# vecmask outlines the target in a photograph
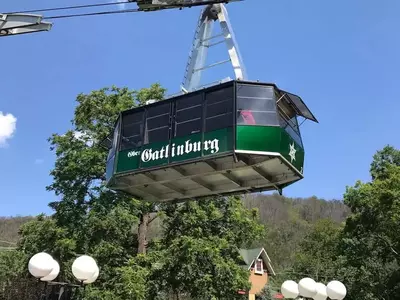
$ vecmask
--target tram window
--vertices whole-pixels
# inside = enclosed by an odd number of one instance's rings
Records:
[[[299,116],[300,115],[310,120],[317,121],[314,116],[305,104],[301,99],[300,97],[286,92],[287,95],[300,112]]]
[[[181,110],[187,108],[194,107],[200,105],[201,107],[202,103],[202,94],[194,94],[196,95],[182,96],[182,98],[176,101],[177,110]]]
[[[123,122],[124,125],[123,124],[122,132],[123,136],[126,137],[132,136],[139,135],[143,132],[142,130],[143,126],[143,122],[139,122],[130,124],[124,124],[126,122]]]
[[[123,123],[125,127],[127,124],[131,124],[141,122],[143,122],[144,111],[139,111],[141,112],[132,113],[128,113],[123,115]]]
[[[201,132],[202,128],[202,94],[179,98],[176,102],[175,127],[175,137],[180,137],[196,133]]]
[[[129,149],[138,147],[142,146],[143,124],[144,111],[123,115],[122,120],[122,136],[120,146],[121,150]]]
[[[201,118],[202,112],[202,108],[201,106],[197,106],[195,107],[186,109],[179,111],[177,111],[176,116],[176,121],[178,124],[180,123],[189,121],[195,119]]]
[[[229,127],[233,126],[232,113],[232,108],[233,104],[232,101],[221,101],[214,104],[207,105],[206,110],[206,132]]]
[[[283,128],[298,144],[298,145],[302,146],[302,142],[300,133],[298,125],[297,118],[295,117],[289,119],[280,115],[279,119],[281,128]]]
[[[299,133],[299,130],[297,121],[296,117],[289,118],[286,116],[280,113],[279,121],[282,128],[284,128],[288,126],[292,128],[295,132]]]
[[[167,114],[166,114],[154,117],[148,117],[147,120],[147,124],[148,130],[150,130],[169,125],[169,121],[170,117],[169,113]]]
[[[142,146],[142,136],[140,135],[136,135],[134,136],[130,136],[128,137],[122,136],[121,143],[121,150],[125,150],[135,148]]]
[[[227,113],[229,114],[220,115],[206,119],[206,126],[205,131],[207,132],[216,130],[224,128],[232,127],[233,123],[232,117],[232,113]]]
[[[175,135],[177,137],[179,137],[196,133],[198,133],[201,131],[202,125],[202,120],[200,117],[199,119],[193,120],[179,124],[177,125]]]
[[[123,127],[122,132],[121,146],[121,150],[122,150],[139,147],[142,145],[143,133],[143,123],[134,123],[129,126]]]
[[[274,126],[278,126],[277,114],[276,112],[260,111],[242,110],[239,109],[237,115],[237,124],[242,125],[257,125]]]
[[[285,117],[285,119],[289,118],[290,119],[296,116],[297,115],[295,110],[291,107],[287,99],[286,100],[286,96],[282,97],[278,104],[278,107],[281,112],[283,112],[283,114]]]
[[[275,99],[271,98],[259,98],[253,99],[255,98],[242,97],[238,97],[237,100],[237,105],[238,109],[242,108],[243,109],[245,108],[249,110],[256,111],[271,111],[276,112],[276,106]]]
[[[207,103],[206,112],[206,117],[208,118],[217,116],[225,113],[231,113],[232,111],[232,105],[233,107],[232,101],[221,101],[214,104],[211,104],[211,105]]]
[[[163,104],[159,104],[152,106],[147,109],[147,117],[153,117],[165,114],[169,114],[170,112],[170,103],[167,103]]]
[[[149,130],[146,132],[145,141],[145,142],[150,143],[160,142],[164,141],[168,141],[169,137],[169,128],[167,125],[166,127],[160,128],[153,130]]]
[[[233,110],[233,88],[231,87],[226,88],[210,92],[206,94],[206,110],[205,131],[207,132],[229,127],[233,126],[232,112]]]
[[[260,98],[274,98],[274,90],[272,86],[253,85],[245,84],[239,84],[237,87],[237,97],[241,97]]]
[[[237,91],[237,124],[255,125],[272,126],[279,126],[279,122],[277,112],[274,94],[273,87],[269,87],[253,85],[239,85]]]
[[[144,144],[164,141],[168,141],[169,137],[170,117],[170,109],[171,103],[166,103],[164,104],[160,104],[147,108],[146,127],[145,133]]]
[[[107,160],[111,159],[115,154],[117,150],[117,148],[119,137],[119,132],[121,124],[121,120],[119,119],[117,122],[116,127],[115,125],[114,131],[112,145],[111,149],[109,151],[108,155]]]
[[[207,104],[210,105],[219,102],[223,100],[233,100],[233,89],[232,87],[228,87],[226,88],[221,89],[213,91],[212,91],[206,94],[206,96]]]

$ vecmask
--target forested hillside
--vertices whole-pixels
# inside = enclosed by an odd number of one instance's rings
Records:
[[[292,263],[292,258],[300,242],[318,220],[325,219],[330,219],[337,223],[343,222],[349,214],[349,210],[343,202],[339,200],[326,200],[315,197],[305,198],[287,198],[278,194],[269,195],[261,194],[247,195],[242,198],[244,205],[247,209],[258,208],[261,223],[267,226],[266,236],[262,239],[249,246],[261,246],[265,247],[270,255],[277,270],[289,267]],[[33,220],[33,217],[2,217],[0,220],[0,246],[6,247],[15,245],[18,240],[18,233],[20,226],[29,221]],[[161,237],[162,233],[162,218],[158,218],[149,225],[149,229],[148,236],[149,240]]]
[[[0,217],[0,247],[9,247],[17,244],[18,238],[18,232],[21,226],[22,225],[29,221],[33,219],[33,217]]]

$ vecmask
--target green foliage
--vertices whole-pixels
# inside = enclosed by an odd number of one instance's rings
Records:
[[[27,256],[20,251],[12,250],[8,250],[4,251],[0,251],[0,283],[10,283],[15,280],[25,272],[26,268]]]
[[[115,294],[115,277],[125,280],[129,274],[121,271],[120,267],[126,266],[131,259],[135,257],[137,249],[137,234],[136,229],[140,214],[151,211],[153,206],[108,190],[104,188],[105,164],[108,152],[99,146],[99,142],[111,133],[115,121],[121,111],[143,104],[148,99],[162,99],[166,90],[156,83],[149,88],[139,91],[131,91],[114,87],[102,89],[86,95],[81,94],[77,98],[77,105],[72,123],[73,128],[64,134],[54,134],[50,139],[51,149],[55,151],[56,157],[55,167],[51,172],[54,181],[47,188],[61,198],[49,204],[56,212],[50,217],[40,216],[22,227],[19,249],[29,256],[41,251],[49,252],[61,263],[61,272],[59,277],[63,280],[74,280],[70,270],[73,260],[83,253],[91,255],[96,259],[101,269],[101,273],[94,287],[88,291],[88,297],[99,299],[100,291],[104,291],[104,297]]]
[[[394,299],[400,298],[400,291],[399,287],[400,277],[399,255],[400,251],[400,237],[398,233],[400,229],[400,166],[396,157],[400,151],[388,147],[374,155],[371,171],[374,180],[369,183],[357,182],[354,187],[348,187],[345,196],[345,202],[350,208],[352,213],[347,220],[342,236],[341,251],[343,266],[341,270],[342,276],[346,276],[346,282],[349,287],[349,299],[375,299],[379,298]],[[388,155],[394,157],[388,160]]]
[[[39,252],[46,252],[51,253],[56,260],[60,263],[61,269],[59,277],[64,278],[69,277],[68,273],[64,273],[71,268],[67,268],[69,262],[74,256],[76,249],[76,242],[75,237],[68,234],[66,229],[57,226],[56,222],[53,218],[40,215],[35,219],[23,225],[20,230],[21,238],[18,244],[18,249],[29,257],[30,257]]]
[[[257,294],[255,299],[258,300],[272,300],[274,299],[273,296],[270,286],[266,286],[259,294]]]
[[[325,283],[330,280],[335,279],[343,281],[349,291],[346,299],[352,300],[395,299],[400,298],[400,268],[399,264],[400,240],[398,233],[400,229],[400,151],[388,146],[375,154],[371,167],[372,181],[367,183],[358,182],[352,187],[348,187],[344,196],[344,203],[350,208],[350,213],[343,227],[330,220],[320,220],[313,225],[311,232],[305,235],[296,253],[293,265],[285,271],[280,283],[288,278],[297,279],[308,276]]]
[[[387,168],[391,166],[400,166],[400,150],[394,148],[394,147],[387,145],[381,150],[376,153],[373,158],[373,162],[371,163],[370,172],[373,179],[382,179],[386,178],[387,174]]]
[[[258,239],[262,236],[264,229],[262,225],[258,223],[259,218],[257,210],[250,211],[245,208],[239,197],[229,197],[221,199],[215,198],[198,201],[189,201],[179,206],[171,205],[166,210],[167,219],[163,222],[166,229],[164,235],[164,242],[168,243],[176,237],[184,234],[196,238],[200,238],[217,236],[225,239],[234,245],[239,247],[246,246],[250,247],[252,242]]]
[[[164,291],[171,291],[175,293],[185,293],[194,299],[242,299],[236,291],[249,288],[248,271],[240,267],[238,263],[240,257],[239,248],[245,245],[249,245],[255,240],[259,239],[263,232],[263,226],[258,223],[257,213],[246,209],[239,198],[230,197],[225,199],[209,199],[196,202],[191,201],[178,206],[171,206],[166,212],[167,217],[164,223],[165,233],[161,243],[165,250],[162,262],[162,267],[159,276]]]
[[[300,244],[300,248],[295,255],[296,259],[293,268],[296,272],[291,277],[299,280],[306,275],[311,277],[318,282],[320,281],[325,282],[335,277],[337,265],[336,264],[336,249],[339,241],[339,237],[342,229],[338,224],[328,219],[322,219],[315,224],[311,232],[306,235]]]
[[[129,264],[118,269],[118,275],[116,279],[114,288],[115,294],[123,299],[128,299],[143,300],[148,299],[147,296],[148,292],[147,288],[147,284],[150,274],[151,270],[145,267],[143,267],[131,261]]]

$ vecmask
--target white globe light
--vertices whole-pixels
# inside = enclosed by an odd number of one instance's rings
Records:
[[[49,275],[46,276],[40,279],[42,281],[44,281],[49,282],[54,280],[58,275],[60,271],[60,267],[58,263],[58,262],[53,259],[53,268]]]
[[[332,281],[328,283],[327,288],[327,296],[333,300],[342,300],[346,296],[347,292],[346,288],[343,283],[342,283],[339,281]]]
[[[301,279],[298,285],[299,289],[299,294],[304,297],[311,298],[313,298],[316,294],[317,292],[316,287],[316,283],[313,279],[309,278],[305,278]]]
[[[89,284],[94,283],[97,279],[99,275],[99,269],[96,265],[97,270],[95,272],[92,277],[82,282],[85,284]]]
[[[44,252],[43,252],[36,254],[29,260],[28,267],[30,274],[37,278],[42,278],[48,275],[52,272],[54,266],[53,264],[53,260],[52,256]]]
[[[327,298],[327,290],[326,286],[322,283],[316,283],[316,289],[317,293],[316,294],[313,298],[315,300],[326,300]]]
[[[79,281],[83,281],[90,280],[94,275],[98,268],[96,263],[94,259],[92,257],[85,255],[79,257],[73,262],[72,269],[73,274]]]
[[[288,280],[284,282],[283,283],[281,286],[281,291],[282,295],[286,298],[292,298],[292,299],[296,298],[299,294],[298,285],[295,281],[289,280]]]

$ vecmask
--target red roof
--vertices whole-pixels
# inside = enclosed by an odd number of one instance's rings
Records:
[[[277,294],[273,297],[276,299],[284,299],[284,296],[280,293]]]

